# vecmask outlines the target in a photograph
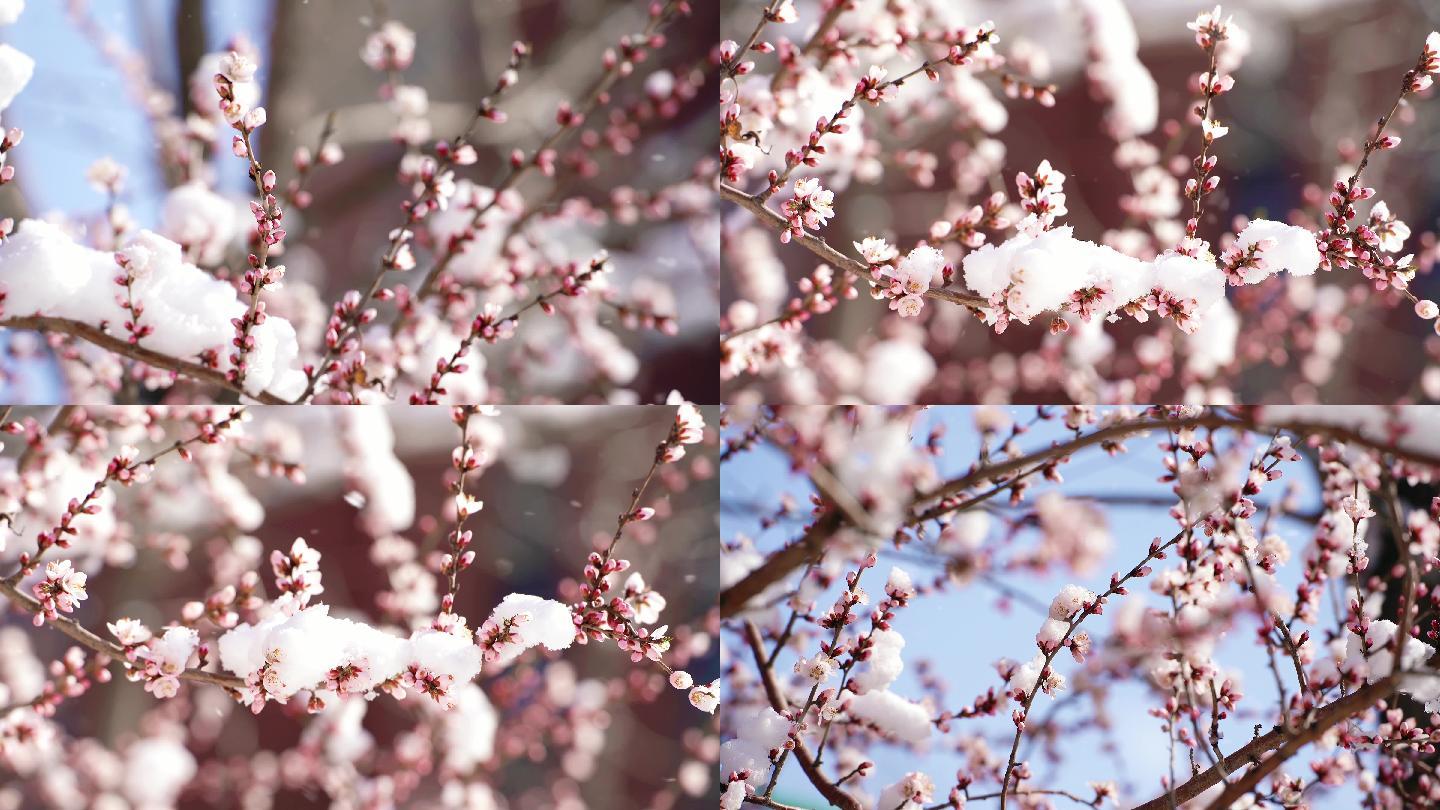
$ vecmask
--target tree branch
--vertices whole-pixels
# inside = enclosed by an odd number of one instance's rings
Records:
[[[29,316],[0,320],[0,329],[14,329],[63,334],[83,340],[113,353],[205,383],[236,393],[242,393],[226,377],[224,373],[192,361],[183,360],[144,347],[108,333],[93,325],[75,320],[45,316]],[[268,392],[262,392],[252,398],[263,404],[292,404]]]
[[[98,636],[67,616],[59,616],[46,622],[92,651],[109,656],[116,661],[125,661],[125,650],[117,644]],[[245,686],[244,681],[236,677],[191,668],[177,674],[180,679],[217,686],[230,690],[242,690]],[[0,593],[17,606],[33,614],[42,613],[42,607],[38,601],[9,582],[0,581]]]
[[[809,250],[830,265],[870,282],[869,264],[845,255],[831,246],[822,238],[807,231],[804,235],[793,237],[795,241]],[[771,209],[757,198],[725,183],[720,183],[721,197],[735,203],[753,214],[772,230],[779,232],[789,229],[789,224],[781,214]],[[944,289],[931,288],[924,293],[924,297],[967,307],[978,316],[980,309],[989,305],[988,299],[969,293],[960,293]]]
[[[796,739],[796,746],[793,753],[802,770],[815,788],[833,805],[844,810],[862,810],[860,802],[824,777],[803,740]],[[766,665],[766,654],[763,640],[758,629],[753,622],[746,620],[744,628],[746,640],[752,651],[765,691],[773,709],[781,713],[789,706],[775,679],[772,669]]]
[[[733,618],[747,602],[820,553],[826,543],[842,525],[844,516],[837,510],[831,509],[814,522],[798,540],[784,547],[766,559],[763,563],[740,580],[720,593],[721,619]]]
[[[1276,749],[1281,749],[1263,763],[1274,761],[1271,771],[1301,747],[1317,738],[1334,725],[1365,710],[1391,693],[1394,687],[1393,679],[1387,679],[1366,686],[1319,709],[1314,720],[1300,731],[1292,735],[1277,728],[1251,741],[1216,765],[1196,775],[1174,789],[1173,795],[1176,806],[1192,800],[1221,781],[1221,765],[1228,772],[1233,772],[1250,764],[1260,764],[1262,755]],[[1168,810],[1172,807],[1170,790],[1155,798],[1131,810]],[[1231,786],[1231,791],[1242,785],[1262,768],[1256,768]],[[1247,790],[1264,775],[1260,774],[1240,792]],[[1229,804],[1212,804],[1212,807],[1225,807]]]
[[[1231,415],[1209,412],[1194,417],[1176,418],[1148,418],[1116,423],[1064,442],[1053,443],[1050,447],[973,470],[915,498],[912,507],[935,500],[941,501],[908,518],[905,525],[914,526],[953,511],[958,505],[942,500],[988,481],[1068,455],[1084,448],[1156,430],[1171,430],[1189,427],[1228,428],[1239,430],[1285,430],[1300,437],[1318,435],[1388,453],[1415,463],[1440,468],[1440,459],[1422,452],[1399,449],[1386,441],[1369,437],[1347,427],[1299,421],[1262,421],[1251,415]],[[747,601],[786,576],[820,551],[831,536],[846,523],[842,514],[833,513],[810,527],[800,539],[780,549],[738,582],[721,591],[721,619],[734,617]]]

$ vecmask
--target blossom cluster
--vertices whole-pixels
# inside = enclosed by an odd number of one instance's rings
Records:
[[[0,432],[21,451],[0,457],[0,599],[43,629],[0,628],[0,767],[3,797],[41,795],[57,776],[75,777],[67,798],[118,796],[133,806],[172,807],[202,788],[224,799],[283,800],[268,768],[279,760],[303,765],[284,784],[334,799],[387,792],[399,806],[444,793],[446,806],[505,799],[554,783],[573,796],[595,791],[594,770],[617,750],[647,751],[655,774],[629,789],[643,805],[671,804],[709,791],[718,742],[705,729],[720,700],[711,634],[696,617],[707,607],[666,578],[701,562],[682,536],[706,522],[704,481],[713,480],[713,432],[702,409],[677,398],[672,408],[613,410],[457,408],[448,416],[467,428],[459,434],[431,429],[448,415],[438,409],[207,407],[13,409],[0,416]],[[606,573],[523,587],[507,582],[531,540],[513,540],[479,506],[480,495],[508,512],[514,491],[532,499],[542,479],[564,496],[574,470],[608,480],[581,464],[597,434],[615,438],[606,460],[622,456],[653,466],[642,487],[614,492],[613,501],[628,502]],[[427,548],[425,536],[467,520],[482,555],[461,574],[481,581],[459,592],[448,586],[445,548]],[[90,706],[121,699],[137,716],[130,733],[115,741],[90,737]],[[289,512],[297,502],[326,522],[277,547],[262,538],[273,532],[267,512]],[[613,722],[629,715],[664,730],[664,747],[613,734]],[[143,786],[116,782],[126,768],[145,766],[165,771]],[[486,473],[498,464],[530,483],[510,490]],[[334,509],[359,519],[335,538]],[[585,658],[623,660],[636,664],[591,670]],[[656,443],[630,448],[639,424]],[[136,685],[102,687],[116,670]],[[338,541],[360,553],[321,555]],[[435,496],[425,497],[430,472],[439,470]],[[297,734],[274,734],[275,724],[294,725]],[[555,440],[566,434],[586,438],[574,446]],[[148,596],[127,590],[143,578]]]
[[[702,178],[706,159],[680,130],[707,75],[686,46],[697,34],[689,2],[666,0],[626,13],[617,29],[593,44],[591,89],[540,105],[517,103],[525,118],[516,129],[506,108],[518,91],[541,94],[556,83],[545,72],[573,68],[549,43],[514,42],[493,66],[477,98],[435,99],[417,74],[434,66],[418,56],[435,43],[386,11],[359,19],[370,30],[351,59],[374,75],[390,138],[400,146],[393,176],[407,197],[397,212],[365,214],[354,236],[335,243],[327,212],[371,203],[335,197],[346,152],[388,152],[384,133],[371,149],[367,109],[353,106],[304,120],[311,99],[269,98],[273,54],[242,35],[199,57],[184,80],[185,104],[149,73],[141,54],[82,5],[63,10],[139,102],[154,137],[155,172],[143,172],[119,142],[79,170],[104,201],[103,215],[74,211],[0,218],[0,330],[19,335],[6,377],[31,364],[57,370],[67,397],[115,400],[233,401],[236,396],[265,403],[458,402],[537,398],[575,400],[596,390],[653,402],[674,386],[643,368],[670,345],[697,352],[705,286],[690,284],[712,259],[688,236],[713,218],[714,201]],[[7,45],[0,48],[0,111],[31,82],[34,59]],[[24,133],[0,130],[0,185],[15,177],[11,157]],[[230,158],[242,160],[249,188],[240,196],[227,187]],[[268,144],[303,139],[288,162],[263,152]],[[17,22],[25,3],[9,0],[2,24]],[[463,129],[447,121],[456,107],[474,111]],[[165,182],[159,193],[128,178],[154,175]],[[534,371],[513,375],[505,366],[534,362]],[[269,135],[278,109],[293,119]],[[603,177],[608,194],[589,193],[595,177]],[[19,25],[44,25],[33,11]]]
[[[961,10],[935,11],[925,2],[754,11],[734,3],[722,17],[750,37],[721,42],[720,195],[733,209],[722,221],[727,300],[722,310],[721,375],[729,402],[886,403],[983,401],[1204,402],[1258,400],[1254,379],[1274,379],[1296,400],[1345,381],[1344,368],[1365,366],[1358,345],[1344,338],[1398,303],[1434,327],[1440,308],[1419,289],[1434,260],[1431,233],[1414,233],[1400,214],[1410,201],[1376,200],[1374,160],[1402,146],[1395,131],[1415,118],[1411,109],[1431,95],[1440,32],[1429,35],[1416,60],[1403,42],[1392,44],[1404,65],[1397,98],[1386,79],[1377,127],[1353,144],[1337,134],[1339,167],[1294,146],[1313,135],[1264,136],[1317,176],[1292,205],[1255,193],[1253,179],[1266,174],[1251,147],[1256,136],[1240,108],[1259,104],[1253,94],[1237,97],[1260,32],[1290,21],[1294,11],[1206,8],[1158,33],[1147,14],[1118,0],[1087,0],[1060,11],[1053,29],[1019,13],[974,27]],[[1423,396],[1440,396],[1440,375],[1429,347],[1409,364],[1385,364],[1395,397],[1414,390],[1412,364],[1423,365]],[[1166,45],[1193,67],[1185,86],[1168,93],[1141,57]],[[1017,163],[1040,166],[1003,191],[1000,178]],[[1101,139],[1061,135],[1098,119]],[[866,293],[889,309],[846,304]],[[1287,83],[1285,93],[1304,100],[1304,84]],[[1267,55],[1255,74],[1282,69]],[[1295,24],[1295,37],[1326,37]],[[895,377],[889,385],[874,381],[881,369]]]

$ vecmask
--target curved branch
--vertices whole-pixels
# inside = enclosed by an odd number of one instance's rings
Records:
[[[831,246],[822,238],[807,232],[793,239],[830,265],[870,282],[869,264],[845,255]],[[749,211],[772,230],[779,232],[789,229],[789,223],[781,214],[771,209],[756,197],[722,182],[720,186],[721,197],[734,203]],[[989,305],[988,299],[969,293],[960,293],[949,290],[932,288],[923,293],[924,297],[967,307],[979,317],[981,309]]]
[[[828,511],[810,526],[800,538],[766,558],[765,562],[734,584],[724,589],[720,595],[721,619],[732,618],[750,600],[786,576],[792,571],[820,554],[828,540],[837,532],[843,523],[842,513],[833,509]]]
[[[906,519],[905,525],[912,526],[940,517],[964,504],[947,503],[945,499],[985,482],[1057,459],[1085,448],[1151,431],[1187,428],[1233,428],[1237,430],[1285,430],[1300,436],[1319,435],[1382,452],[1387,452],[1410,462],[1440,468],[1440,458],[1422,452],[1402,449],[1387,441],[1369,437],[1351,428],[1303,421],[1265,420],[1249,415],[1206,413],[1195,417],[1147,418],[1116,423],[1064,442],[1056,442],[1047,448],[975,469],[915,498],[911,508],[936,500],[940,501]],[[761,565],[721,592],[721,619],[735,617],[746,602],[786,576],[823,549],[825,543],[847,522],[836,512],[831,520],[822,520],[808,528],[801,538],[767,557]]]
[[[1232,784],[1232,790],[1255,775],[1245,790],[1306,744],[1316,739],[1334,725],[1365,710],[1391,694],[1395,685],[1393,677],[1368,685],[1319,709],[1313,721],[1295,733],[1288,733],[1278,728],[1256,738],[1225,758],[1222,762],[1194,776],[1189,780],[1149,801],[1137,806],[1131,810],[1165,810],[1192,800],[1221,781],[1221,770],[1232,773],[1250,764],[1260,765],[1240,781]],[[1281,749],[1262,762],[1262,754]]]
[[[803,740],[796,738],[793,753],[802,770],[812,784],[833,806],[846,810],[862,810],[860,803],[837,785],[825,778]],[[775,679],[772,669],[767,665],[763,639],[754,623],[747,620],[744,628],[746,640],[752,651],[768,699],[775,712],[782,712],[789,706]]]
[[[125,650],[117,644],[98,636],[67,616],[59,616],[47,623],[94,652],[106,655],[117,661],[125,661]],[[244,681],[239,678],[192,668],[184,670],[177,677],[183,680],[213,685],[237,691],[245,687]],[[39,602],[9,582],[0,581],[0,593],[17,606],[33,614],[39,614],[43,609]]]
[[[81,321],[47,316],[28,316],[0,320],[0,329],[13,329],[64,334],[90,343],[113,353],[205,383],[239,394],[240,390],[221,372],[192,361],[184,360],[152,350],[110,334],[95,326]],[[253,398],[263,404],[292,404],[268,392],[262,392]]]

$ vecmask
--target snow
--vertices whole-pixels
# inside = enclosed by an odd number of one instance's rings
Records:
[[[0,0],[0,25],[9,25],[16,22],[23,11],[25,6],[24,0]]]
[[[851,698],[847,712],[853,718],[873,726],[887,736],[912,744],[919,744],[928,738],[932,727],[930,712],[922,705],[906,699],[888,690],[876,690]]]
[[[111,334],[121,335],[120,326],[129,315],[117,300],[115,278],[121,271],[111,254],[76,243],[60,226],[29,218],[20,223],[14,235],[0,244],[0,289],[6,293],[5,314],[12,316],[42,315],[79,321],[98,327],[104,322]],[[141,346],[182,360],[193,360],[205,350],[218,350],[223,368],[228,362],[229,344],[235,333],[230,319],[239,317],[246,309],[235,288],[183,260],[180,245],[155,232],[142,230],[118,251],[129,259],[135,277],[131,295],[145,307],[140,323],[154,327],[154,332],[141,340]],[[295,399],[304,391],[305,377],[298,364],[299,346],[293,326],[286,319],[272,315],[252,331],[256,347],[248,354],[247,392],[254,395],[267,391],[283,399]]]
[[[171,190],[166,197],[161,214],[161,229],[164,235],[185,246],[200,264],[213,265],[223,261],[227,249],[239,234],[240,215],[235,204],[197,180]]]
[[[443,740],[444,761],[447,768],[458,773],[469,773],[478,765],[491,759],[494,755],[495,737],[499,722],[499,715],[481,688],[474,684],[468,683],[455,691],[456,705],[442,718],[441,733]]]
[[[786,719],[769,707],[737,708],[731,714],[738,737],[727,741],[721,746],[720,759],[720,771],[725,774],[746,769],[750,772],[749,782],[759,790],[763,787],[770,771],[769,752],[782,746],[788,736],[791,725]]]
[[[167,630],[162,637],[152,642],[149,652],[149,659],[158,663],[163,670],[182,670],[189,666],[191,657],[200,645],[197,631],[192,628],[177,626]]]
[[[279,613],[252,625],[239,625],[221,636],[218,643],[221,667],[246,679],[266,668],[263,682],[268,695],[284,699],[303,689],[314,689],[323,685],[331,669],[349,664],[358,666],[358,675],[343,685],[342,692],[367,693],[383,682],[397,676],[413,662],[436,674],[449,674],[461,682],[470,680],[480,671],[480,651],[465,637],[428,629],[417,632],[409,641],[360,622],[331,617],[327,605],[314,605],[290,615]]]
[[[1267,262],[1267,268],[1257,272],[1250,269],[1245,278],[1246,283],[1255,283],[1282,269],[1298,276],[1306,276],[1314,274],[1318,268],[1321,258],[1314,233],[1304,228],[1270,220],[1255,219],[1238,236],[1238,245],[1244,249],[1264,239],[1274,240],[1274,245],[1262,248],[1258,254]]]
[[[35,60],[8,44],[0,44],[0,111],[6,109],[18,94],[22,91],[33,75]],[[0,16],[5,13],[0,8]]]
[[[1006,307],[1014,318],[1025,324],[1040,313],[1057,311],[1069,301],[1073,292],[1097,287],[1107,295],[1093,304],[1093,314],[1108,315],[1158,288],[1181,300],[1195,300],[1195,314],[1203,313],[1223,298],[1225,277],[1213,263],[1177,253],[1165,253],[1152,262],[1143,262],[1107,246],[1075,239],[1071,227],[1061,226],[1032,235],[1022,232],[998,245],[988,244],[967,255],[962,262],[964,283],[972,291]]]
[[[1049,611],[1049,618],[1054,619],[1066,619],[1072,616],[1077,612],[1087,603],[1094,603],[1097,598],[1095,593],[1081,586],[1073,584],[1066,584],[1052,601]]]
[[[1240,324],[1239,316],[1229,302],[1222,299],[1206,313],[1205,317],[1196,330],[1184,336],[1187,370],[1203,378],[1209,377],[1235,360]]]
[[[1086,18],[1086,27],[1094,59],[1087,65],[1087,77],[1097,92],[1110,103],[1104,121],[1119,141],[1146,134],[1154,130],[1159,120],[1158,84],[1138,57],[1140,42],[1133,20],[1121,0],[1083,0],[1079,5]]]
[[[343,442],[351,457],[351,463],[347,465],[346,474],[363,496],[361,517],[373,535],[379,536],[408,529],[414,522],[416,508],[414,479],[395,453],[395,435],[386,409],[375,407],[334,409]]]
[[[900,404],[913,403],[936,373],[937,367],[934,359],[924,347],[912,341],[895,339],[879,341],[871,346],[866,352],[860,392],[867,402],[878,404]]]
[[[858,665],[851,679],[851,684],[858,693],[864,694],[887,689],[903,673],[904,665],[901,652],[905,645],[905,640],[898,632],[893,630],[876,630],[872,637],[873,647],[870,657]]]
[[[1391,407],[1379,405],[1273,405],[1260,408],[1256,414],[1256,420],[1266,425],[1281,426],[1295,423],[1330,426],[1350,430],[1372,441],[1440,459],[1440,411],[1430,407],[1408,406]]]
[[[516,634],[515,643],[503,645],[495,662],[502,665],[513,659],[526,649],[540,644],[551,650],[563,650],[571,646],[575,638],[575,626],[569,607],[559,602],[529,595],[512,593],[506,596],[492,613],[485,625],[500,624],[513,617],[521,617],[515,628]]]
[[[1155,286],[1182,300],[1191,299],[1196,302],[1196,314],[1204,313],[1223,298],[1226,281],[1223,275],[1212,262],[1177,253],[1169,253],[1160,255],[1153,263],[1153,282]]]
[[[409,639],[408,652],[409,663],[435,675],[451,677],[457,685],[470,681],[479,674],[482,664],[482,653],[469,637],[442,631],[426,629],[417,632]]]

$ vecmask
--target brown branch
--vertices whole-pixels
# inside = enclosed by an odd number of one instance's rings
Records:
[[[1390,694],[1395,685],[1390,678],[1366,686],[1321,708],[1311,722],[1300,731],[1292,735],[1278,728],[1256,738],[1225,758],[1222,763],[1226,771],[1233,772],[1250,764],[1258,764],[1262,767],[1271,762],[1275,763],[1270,769],[1277,767],[1297,749],[1319,737],[1332,726],[1367,709]],[[1151,800],[1135,807],[1131,810],[1170,810],[1172,799],[1177,806],[1192,800],[1221,781],[1221,765],[1216,765],[1194,776],[1189,780]],[[1249,779],[1248,775],[1231,785],[1232,791]],[[1276,754],[1262,762],[1261,758],[1265,753],[1280,749]],[[1229,805],[1212,803],[1212,807],[1224,807]],[[1261,768],[1255,768],[1250,774],[1258,772]],[[1252,782],[1244,790],[1254,786]]]
[[[913,507],[935,500],[943,501],[913,515],[905,524],[913,526],[942,516],[964,505],[942,502],[947,498],[989,481],[1057,459],[1088,447],[1155,430],[1170,430],[1189,427],[1228,428],[1239,430],[1286,430],[1299,436],[1318,435],[1379,451],[1392,453],[1411,462],[1440,468],[1440,458],[1421,452],[1399,449],[1383,441],[1368,437],[1350,428],[1299,421],[1264,423],[1250,415],[1230,415],[1211,412],[1184,418],[1147,418],[1117,423],[1064,442],[1058,442],[1047,448],[988,465],[946,482],[930,492],[917,495]],[[746,602],[820,552],[829,538],[845,524],[842,514],[832,512],[810,527],[800,539],[775,552],[738,582],[721,591],[721,618],[734,617]]]
[[[739,581],[722,591],[720,597],[721,618],[733,618],[746,603],[810,559],[819,555],[827,542],[843,524],[843,514],[837,510],[828,510],[809,527],[801,538],[770,555],[761,566],[750,572]]]
[[[67,616],[59,616],[46,623],[93,651],[109,656],[117,661],[125,661],[125,650],[117,644],[100,637]],[[191,668],[177,674],[180,679],[209,684],[236,691],[245,688],[244,681],[236,677]],[[43,609],[39,602],[9,582],[0,581],[0,593],[17,606],[35,614],[41,613]]]
[[[0,321],[0,329],[14,329],[63,334],[83,340],[113,353],[205,383],[239,394],[240,390],[221,372],[196,362],[179,359],[129,342],[123,338],[112,335],[93,325],[75,320],[46,316],[11,317]],[[262,392],[253,398],[263,404],[291,404],[268,392]]]
[[[856,799],[828,780],[820,770],[803,740],[796,739],[793,753],[802,770],[815,788],[833,805],[844,810],[862,810],[862,806]],[[773,670],[767,665],[763,639],[758,629],[752,621],[746,620],[744,628],[747,643],[750,647],[767,696],[775,712],[784,712],[789,705],[775,680]]]
[[[809,250],[828,264],[870,282],[869,265],[862,261],[845,255],[831,246],[822,238],[808,231],[792,240]],[[790,226],[784,216],[770,208],[757,197],[725,183],[720,183],[720,196],[738,205],[755,215],[761,222],[776,232],[786,231]],[[978,315],[981,308],[988,306],[988,299],[969,293],[960,293],[949,290],[933,288],[924,292],[924,297],[966,307]]]

